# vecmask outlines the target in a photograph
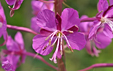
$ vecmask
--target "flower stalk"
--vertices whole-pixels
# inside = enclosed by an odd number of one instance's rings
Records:
[[[21,27],[9,25],[7,25],[8,30],[9,29],[21,31],[32,33],[32,34],[36,35],[39,34],[30,29],[25,27]]]
[[[62,11],[62,6],[63,0],[55,0],[54,7],[55,5],[55,14],[57,14],[61,15]],[[58,66],[58,70],[56,71],[66,71],[65,65],[63,60],[63,56],[60,60],[58,57],[57,62]],[[63,45],[62,47],[64,48]],[[63,53],[65,54],[64,51]],[[65,58],[64,57],[64,59],[65,59]]]
[[[98,63],[100,64],[95,64],[88,67],[84,69],[78,71],[87,71],[93,68],[106,67],[113,67],[113,63]]]

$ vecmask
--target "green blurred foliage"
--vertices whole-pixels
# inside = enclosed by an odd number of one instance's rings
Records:
[[[66,67],[67,71],[76,71],[87,67],[93,64],[98,63],[113,63],[113,57],[112,55],[113,51],[112,53],[113,48],[112,45],[113,47],[112,43],[106,48],[101,50],[101,54],[100,52],[99,57],[95,57],[95,56],[93,57],[88,54],[85,49],[84,49],[80,51],[74,50],[74,52],[72,53],[66,53]],[[10,10],[9,10],[8,6],[5,1],[6,0],[0,0],[4,9],[7,21],[8,24],[13,25],[26,27],[30,28],[31,18],[33,17],[32,12],[31,4],[31,0],[24,0],[24,2],[22,4],[20,9],[15,11],[15,13],[13,17],[11,18],[9,15]],[[91,17],[95,16],[98,11],[97,10],[97,4],[98,0],[66,0],[65,3],[67,4],[78,11],[80,16],[85,15],[89,15],[87,16]],[[39,60],[31,57],[27,57],[25,63],[20,66],[16,71],[55,71],[55,70],[51,68]],[[32,48],[32,39],[34,36],[33,34],[29,33],[22,32],[25,43],[25,47],[27,51],[35,53],[35,52]],[[113,68],[94,68],[96,69],[92,69],[89,71],[113,71]],[[41,56],[50,63],[56,66],[58,65],[56,64],[55,64],[51,61],[48,59],[52,57],[52,56],[53,51],[52,53],[46,56]],[[10,34],[13,38],[14,37],[17,31],[15,30],[13,30],[7,29],[9,36]],[[5,49],[7,47],[3,46],[2,45],[1,49]],[[3,70],[0,66],[0,71],[4,71]],[[2,39],[0,39],[0,40],[4,40]],[[64,8],[66,7],[65,5]]]

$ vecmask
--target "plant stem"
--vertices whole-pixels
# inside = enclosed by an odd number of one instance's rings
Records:
[[[10,29],[21,31],[28,32],[36,35],[39,34],[30,29],[25,27],[21,27],[9,25],[7,25],[7,28]]]
[[[53,0],[56,2],[54,4],[55,8],[55,14],[57,14],[61,15],[62,11],[62,6],[63,0]],[[56,71],[66,71],[64,61],[63,63],[63,58],[59,59],[60,58],[57,58],[58,70]]]
[[[100,64],[95,64],[88,67],[84,69],[78,71],[87,71],[93,68],[106,67],[113,67],[113,63],[98,63]]]

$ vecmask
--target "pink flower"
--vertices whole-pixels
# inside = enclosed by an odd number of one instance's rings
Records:
[[[3,8],[0,2],[0,37],[4,36],[3,37],[5,41],[3,42],[5,43],[0,44],[0,46],[4,45],[6,43],[7,37],[7,29],[6,31],[7,27],[7,24],[4,12]]]
[[[78,27],[77,26],[80,22],[79,18],[78,13],[77,11],[71,8],[67,8],[63,10],[61,17],[57,14],[55,18],[55,14],[54,12],[47,9],[44,10],[38,13],[37,18],[37,23],[36,21],[37,25],[36,26],[41,28],[40,30],[40,34],[35,36],[33,39],[33,45],[32,45],[34,50],[38,53],[40,53],[42,55],[48,55],[52,50],[55,44],[56,44],[56,49],[52,57],[52,58],[49,59],[55,62],[53,63],[57,63],[56,57],[59,58],[61,58],[63,54],[64,50],[63,46],[64,42],[63,44],[63,39],[65,40],[67,44],[69,49],[73,52],[73,49],[79,50],[83,49],[86,43],[86,42],[85,38],[83,34],[76,32],[78,31]]]
[[[15,71],[18,66],[19,66],[18,63],[21,63],[19,64],[24,63],[25,59],[26,56],[22,53],[26,52],[25,47],[24,49],[24,44],[22,36],[20,32],[18,32],[15,37],[15,42],[9,35],[8,40],[6,44],[7,50],[3,50],[4,54],[8,54],[7,55],[6,57],[2,56],[1,59],[2,57],[1,61],[2,59],[2,68],[6,71]],[[21,56],[21,61],[19,60],[20,58]]]
[[[94,24],[93,22],[83,22],[81,23],[80,23],[79,27],[81,32],[84,33],[85,36],[87,41],[86,46],[85,46],[88,53],[93,56],[95,55],[96,56],[100,56],[97,54],[101,52],[100,51],[96,49],[96,47],[97,45],[97,48],[102,49],[106,48],[111,42],[112,41],[111,38],[107,36],[103,33],[104,31],[103,32],[99,31],[97,32],[99,33],[95,36],[94,36],[90,39],[88,38],[90,31],[92,28]],[[81,19],[88,18],[87,16],[82,16]],[[104,39],[103,40],[103,38],[104,38]]]

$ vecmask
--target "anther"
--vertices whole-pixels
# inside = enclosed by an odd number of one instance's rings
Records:
[[[47,47],[46,45],[43,49],[43,52]]]
[[[69,46],[70,49],[73,53],[73,48],[72,50],[71,46]]]
[[[51,45],[51,38],[49,41],[49,45]]]
[[[72,31],[68,30],[69,33],[75,33]]]

